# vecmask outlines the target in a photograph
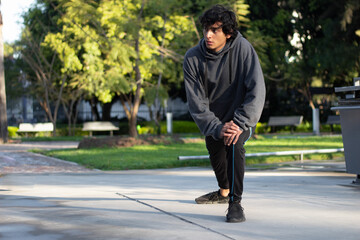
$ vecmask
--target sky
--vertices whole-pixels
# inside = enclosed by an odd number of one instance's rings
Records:
[[[19,39],[20,37],[22,26],[22,19],[21,17],[22,13],[26,12],[33,3],[35,3],[35,0],[1,0],[1,11],[3,18],[3,38],[4,42],[10,43],[15,41]]]

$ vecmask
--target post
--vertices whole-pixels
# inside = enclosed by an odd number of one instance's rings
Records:
[[[360,86],[360,77],[355,78],[353,79],[354,81],[354,86]]]
[[[312,112],[313,128],[313,133],[316,135],[320,135],[320,126],[319,109],[317,108],[313,109],[312,108]]]
[[[167,132],[168,134],[172,134],[173,130],[172,129],[173,124],[172,123],[172,114],[171,112],[167,112],[166,114],[167,126]]]
[[[7,123],[7,119],[6,98],[5,83],[4,68],[4,49],[3,45],[2,28],[3,24],[2,19],[2,15],[0,11],[0,143],[6,143],[8,138]],[[1,5],[1,0],[0,3]]]

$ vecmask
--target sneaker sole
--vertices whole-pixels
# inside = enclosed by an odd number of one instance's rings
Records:
[[[245,222],[246,220],[246,218],[234,218],[228,219],[227,217],[226,222],[233,223]]]
[[[202,202],[198,201],[195,200],[196,203],[199,204],[228,204],[228,200],[227,200],[223,202],[214,202],[206,201]]]

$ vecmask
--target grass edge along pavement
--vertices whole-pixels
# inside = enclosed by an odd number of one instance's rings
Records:
[[[72,161],[89,168],[93,168],[103,170],[118,170],[141,169],[175,168],[180,167],[191,167],[198,166],[207,167],[211,165],[208,159],[180,161],[176,159],[180,155],[208,155],[204,141],[200,139],[201,140],[189,143],[175,143],[167,144],[145,145],[129,147],[113,148],[106,147],[104,148],[78,149],[67,149],[46,151],[40,150],[36,150],[38,153],[68,161]],[[285,137],[277,136],[259,136],[258,139],[252,139],[246,143],[246,147],[247,153],[251,153],[281,151],[309,149],[320,149],[343,148],[342,136],[289,136]],[[299,160],[299,156],[292,156],[247,157],[246,165],[267,164],[271,164]],[[304,155],[305,159],[318,160],[343,159],[344,153],[329,153],[327,154],[314,154]]]

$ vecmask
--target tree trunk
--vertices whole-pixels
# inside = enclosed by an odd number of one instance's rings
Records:
[[[137,137],[138,135],[136,127],[137,119],[137,115],[140,104],[142,83],[141,74],[139,67],[139,41],[137,38],[136,42],[135,47],[138,57],[136,61],[134,69],[136,76],[136,88],[135,97],[131,114],[129,121],[129,135],[132,137]]]
[[[137,62],[139,61],[137,59],[134,69],[136,73],[136,83],[137,81],[136,88],[135,97],[133,105],[130,113],[129,124],[129,135],[132,137],[137,137],[138,135],[136,126],[137,120],[138,109],[139,109],[141,97],[141,86],[142,88],[141,79],[141,75],[139,67]]]
[[[111,103],[104,103],[102,107],[102,120],[105,121],[110,121],[111,119],[111,110],[113,103],[114,102],[109,102]]]
[[[134,71],[135,73],[135,79],[136,89],[134,97],[134,99],[132,99],[132,95],[130,93],[130,97],[129,97],[125,94],[120,95],[119,98],[128,119],[129,133],[130,137],[137,137],[138,135],[137,128],[136,123],[137,125],[137,116],[141,100],[141,96],[142,80],[141,74],[139,66],[140,59],[139,42],[139,32],[138,30],[138,34],[135,40],[135,50],[137,57],[135,61]],[[145,2],[144,0],[142,2],[142,3],[140,11],[138,17],[138,21],[140,22],[142,15]],[[127,102],[128,106],[125,106]]]
[[[64,87],[66,79],[66,77],[67,79],[66,74],[62,79],[61,87],[60,88],[55,105],[54,111],[52,119],[53,125],[54,125],[53,136],[56,136],[56,126],[58,111],[61,104],[61,101]]]
[[[135,137],[135,139],[138,135],[137,129],[136,125],[137,121],[136,115],[135,117],[131,117],[129,120],[129,136],[131,137]]]
[[[160,123],[161,117],[161,103],[159,97],[159,93],[162,79],[163,71],[161,71],[159,75],[156,90],[156,95],[154,103],[155,109],[154,118],[155,126],[156,124],[157,135],[161,135],[161,127]],[[163,18],[164,22],[163,29],[163,31],[161,47],[164,48],[164,46],[165,42],[164,42],[166,31],[166,25],[167,19],[165,15]],[[164,60],[164,56],[162,53],[160,61],[161,65],[163,64]]]
[[[92,111],[93,119],[91,120],[98,121],[100,119],[100,115],[97,108],[97,104],[98,102],[95,97],[92,97],[90,101],[91,111]]]
[[[312,96],[310,89],[310,81],[306,81],[304,85],[303,89],[297,90],[308,100],[309,106],[313,109],[315,109],[315,106],[313,101]]]
[[[136,126],[137,120],[137,116],[141,100],[141,96],[142,80],[141,74],[139,66],[140,57],[139,42],[139,33],[138,31],[138,35],[135,41],[135,49],[137,56],[135,63],[134,69],[135,73],[136,88],[134,100],[132,109],[131,109],[129,121],[129,135],[132,137],[137,137],[138,135]],[[141,19],[145,2],[143,0],[138,18],[139,22]]]
[[[68,136],[73,136],[74,134],[74,130],[72,126],[73,126],[73,121],[75,126],[77,114],[78,99],[71,99],[70,102],[65,102],[63,99],[62,102],[63,108],[67,118],[68,122]]]
[[[74,118],[73,116],[72,128],[73,130],[72,131],[73,135],[75,135],[75,131],[77,119],[79,110],[79,107],[78,107],[83,98],[81,96],[76,103],[75,105]]]
[[[2,20],[2,16],[0,11],[0,143],[6,143],[8,139],[7,122],[6,98],[5,84],[4,69],[4,51],[2,33],[2,25],[3,27]]]

